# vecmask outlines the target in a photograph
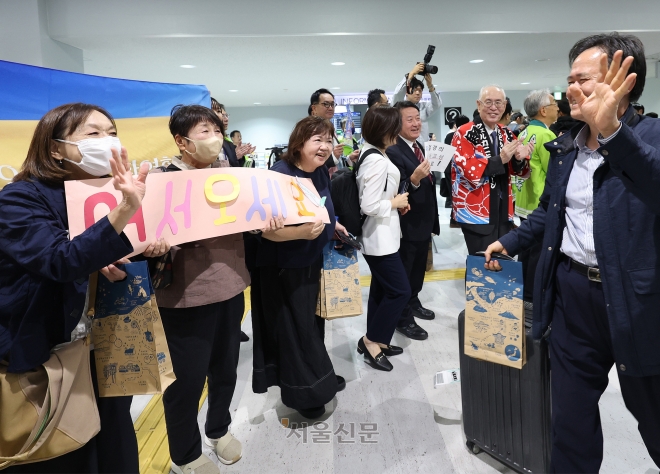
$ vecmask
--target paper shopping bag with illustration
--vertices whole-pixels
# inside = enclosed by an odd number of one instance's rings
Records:
[[[164,330],[150,280],[147,263],[143,261],[126,264],[123,268],[127,275],[125,280],[118,282],[111,282],[99,274],[96,296],[92,333],[99,391],[100,397],[105,397],[162,393],[175,379]]]
[[[359,266],[355,247],[344,245],[338,249],[334,248],[340,242],[330,241],[323,250],[323,268],[321,274],[319,297],[317,305],[317,314],[326,319],[334,319],[352,316],[362,315],[362,293],[359,280]]]
[[[524,318],[522,264],[518,262],[497,258],[503,270],[496,272],[484,269],[484,256],[468,256],[466,266],[466,295],[464,353],[471,357],[521,369],[525,363],[525,322]]]

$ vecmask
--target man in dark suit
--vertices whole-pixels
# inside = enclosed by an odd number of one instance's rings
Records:
[[[417,141],[421,133],[422,125],[418,107],[409,100],[396,103],[402,118],[402,128],[396,144],[387,148],[387,154],[393,164],[399,169],[401,176],[401,192],[406,185],[409,193],[410,211],[400,217],[400,223],[402,235],[399,252],[411,285],[411,298],[402,315],[397,328],[398,332],[412,339],[425,340],[429,334],[416,324],[414,317],[430,320],[435,317],[433,311],[423,308],[419,300],[418,295],[422,288],[432,234],[439,234],[439,225],[435,181],[430,171],[430,164],[424,157],[424,145]]]

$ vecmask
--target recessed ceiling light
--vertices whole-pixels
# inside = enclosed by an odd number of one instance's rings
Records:
[[[341,88],[339,87],[333,87],[330,89],[334,90],[338,90]]]
[[[261,103],[259,102],[255,102],[254,105],[261,105]]]
[[[528,85],[531,83],[529,82],[522,82],[519,84],[524,85]]]
[[[550,60],[546,58],[544,59],[540,59],[534,60],[537,62],[543,62],[548,61]]]
[[[485,62],[484,61],[483,59],[476,59],[468,61],[473,64]]]
[[[342,66],[346,64],[343,62],[334,62],[332,63],[331,64],[331,65],[336,66]]]
[[[229,90],[229,92],[238,92],[238,90]]]
[[[194,65],[185,64],[180,66],[182,68],[188,69],[191,69],[197,67]]]

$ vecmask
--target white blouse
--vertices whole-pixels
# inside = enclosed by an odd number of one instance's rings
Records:
[[[358,239],[362,245],[362,252],[367,255],[376,256],[382,256],[396,253],[399,249],[401,234],[398,210],[392,208],[390,200],[398,194],[400,175],[398,168],[387,157],[377,153],[373,153],[366,158],[359,168],[356,179],[358,187],[360,206],[362,214],[368,216],[362,228],[362,234]],[[361,153],[375,147],[366,142]]]

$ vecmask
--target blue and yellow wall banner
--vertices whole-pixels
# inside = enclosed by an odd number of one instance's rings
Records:
[[[4,61],[0,61],[0,171],[0,188],[9,183],[18,172],[25,158],[37,122],[49,110],[65,103],[82,102],[98,105],[106,109],[115,118],[121,143],[127,149],[130,162],[135,172],[144,160],[154,166],[166,165],[179,153],[167,126],[171,110],[177,104],[198,104],[210,107],[210,94],[205,86],[158,83],[119,79],[88,75],[26,65]]]

